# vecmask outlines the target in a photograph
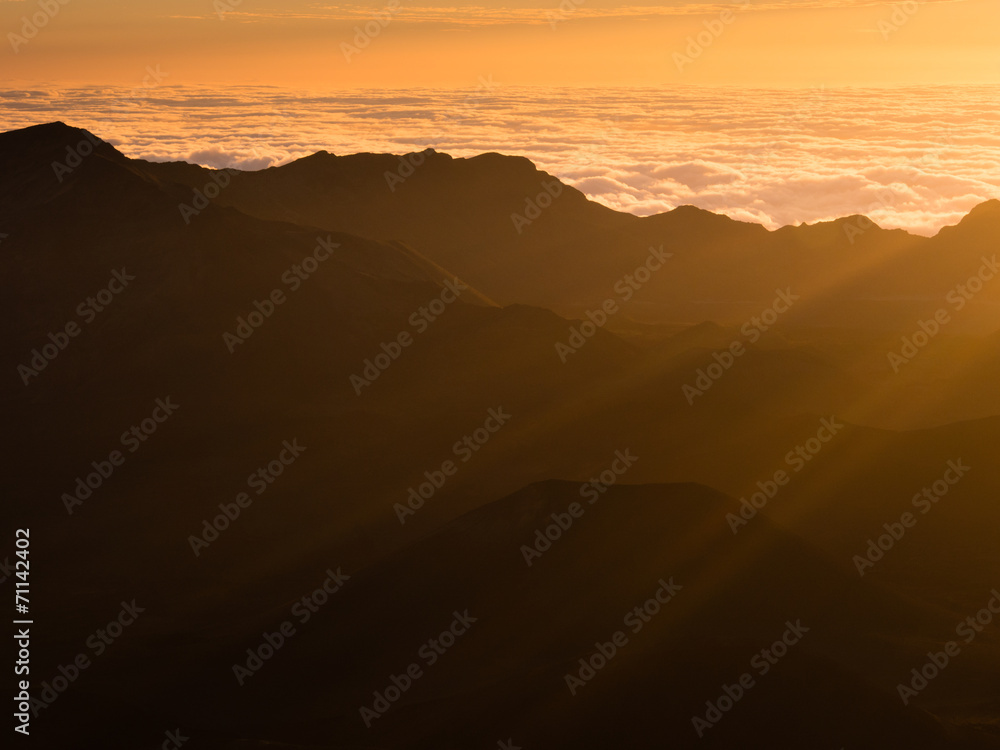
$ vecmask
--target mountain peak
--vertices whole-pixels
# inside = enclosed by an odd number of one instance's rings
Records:
[[[939,231],[937,237],[948,237],[955,232],[966,233],[973,232],[972,236],[977,236],[979,231],[990,232],[1000,224],[1000,200],[992,199],[976,205],[954,225],[946,226]]]
[[[45,123],[7,132],[0,134],[0,138],[4,141],[12,140],[21,141],[29,141],[37,143],[65,142],[76,141],[83,139],[89,140],[96,144],[105,142],[85,129],[70,126],[61,121],[54,121],[49,123]]]
[[[11,164],[24,160],[33,163],[41,161],[56,162],[64,161],[72,154],[82,157],[96,152],[110,158],[124,160],[126,158],[110,144],[87,130],[67,125],[61,121],[54,121],[0,134],[0,154]]]
[[[970,220],[978,220],[984,218],[995,218],[1000,216],[1000,200],[996,199],[990,199],[973,207],[965,217],[963,217],[962,222]]]
[[[514,155],[501,154],[496,152],[488,152],[466,159],[471,164],[487,167],[498,167],[506,170],[529,173],[534,173],[539,171],[538,167],[531,160],[526,157]]]

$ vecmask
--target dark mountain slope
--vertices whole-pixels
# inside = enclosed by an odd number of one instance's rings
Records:
[[[228,747],[240,736],[272,738],[305,746],[426,748],[495,746],[500,739],[525,747],[647,747],[664,741],[676,746],[799,748],[833,744],[862,748],[983,748],[999,746],[969,726],[959,727],[932,716],[944,683],[905,709],[895,693],[897,682],[925,658],[923,641],[945,635],[952,622],[839,571],[804,545],[763,521],[734,538],[724,524],[725,498],[695,485],[612,488],[594,505],[581,498],[578,484],[551,482],[532,486],[465,516],[353,577],[304,623],[290,612],[296,597],[255,595],[258,610],[241,622],[159,621],[123,646],[118,664],[90,677],[86,699],[78,691],[51,709],[53,718],[88,724],[77,712],[109,700],[99,715],[121,708],[118,675],[128,675],[137,688],[130,712],[191,728],[195,747]],[[240,686],[232,668],[287,619],[296,632]],[[575,502],[586,509],[529,568],[521,548]],[[747,672],[754,682],[701,739],[691,722]],[[956,661],[942,681],[986,687],[997,664],[993,656],[980,662]],[[571,694],[566,679],[620,630],[625,636],[611,658]],[[382,706],[374,698],[415,663],[419,667],[400,697]],[[446,647],[421,647],[449,627],[457,615],[473,618]],[[792,644],[779,660],[759,655],[784,635]],[[158,628],[174,631],[170,653],[155,654]],[[310,590],[324,575],[321,567],[296,584]],[[375,706],[381,715],[365,723],[359,709]],[[127,667],[141,657],[150,660],[141,674]],[[624,618],[636,607],[649,606],[645,617]],[[668,603],[644,605],[658,593]]]
[[[1000,224],[987,203],[960,225],[931,240],[880,228],[861,216],[809,226],[785,227],[775,233],[688,206],[645,219],[611,211],[535,168],[523,158],[487,154],[464,160],[431,151],[400,156],[367,154],[339,157],[323,152],[281,167],[237,175],[218,201],[267,219],[289,219],[379,239],[400,239],[462,276],[500,303],[519,302],[548,307],[564,314],[577,314],[610,296],[616,283],[646,260],[651,247],[661,247],[675,256],[643,285],[626,315],[654,322],[697,323],[706,319],[739,324],[772,298],[775,288],[792,286],[804,301],[788,317],[803,324],[872,327],[894,330],[908,326],[928,305],[978,269],[984,249],[975,236],[994,236]],[[198,185],[212,172],[184,166],[136,163],[137,169]],[[1000,290],[989,287],[960,327],[982,325],[982,302],[1000,300]]]

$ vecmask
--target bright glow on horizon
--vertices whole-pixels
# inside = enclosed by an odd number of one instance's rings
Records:
[[[948,83],[999,83],[1000,8],[994,0],[934,0],[906,6],[862,0],[790,0],[740,4],[694,2],[614,3],[598,0],[545,0],[516,7],[485,5],[412,6],[398,0],[378,0],[368,5],[321,5],[295,0],[279,4],[233,0],[166,0],[150,7],[100,0],[70,0],[29,39],[22,20],[41,12],[32,0],[0,0],[0,28],[7,38],[1,56],[5,81],[132,85],[149,65],[171,71],[172,84],[265,84],[298,89],[403,86],[467,86],[470,79],[490,75],[510,85],[659,85],[680,83],[753,86],[872,85]],[[385,26],[371,19],[382,12]],[[677,54],[692,60],[678,65]]]

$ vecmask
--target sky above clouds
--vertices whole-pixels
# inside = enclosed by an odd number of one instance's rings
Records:
[[[385,0],[343,5],[297,0],[173,0],[127,3],[117,0],[0,0],[0,28],[9,37],[0,57],[5,80],[130,84],[148,66],[162,65],[180,84],[266,84],[299,88],[406,86],[468,86],[480,76],[491,76],[510,85],[659,85],[680,83],[767,86],[870,85],[948,83],[1000,83],[1000,4],[993,0],[931,0],[894,4],[864,0],[762,0],[758,2],[717,3],[682,0],[516,0],[511,4],[476,0],[435,5],[427,1]],[[39,14],[51,16],[31,39],[31,20]],[[692,64],[679,67],[675,56],[691,52]],[[11,33],[28,40],[24,45],[10,42]],[[355,46],[360,54],[345,54],[343,45]]]

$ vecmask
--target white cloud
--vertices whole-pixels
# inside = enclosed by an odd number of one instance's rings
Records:
[[[335,153],[420,151],[430,146],[458,157],[490,151],[522,155],[606,205],[645,216],[687,203],[772,227],[866,213],[882,225],[928,234],[956,221],[977,203],[1000,196],[1000,114],[994,106],[1000,87],[902,89],[784,90],[704,89],[689,87],[630,89],[561,89],[495,88],[487,92],[473,86],[466,90],[298,93],[270,87],[157,87],[135,102],[125,88],[45,88],[0,91],[0,116],[8,129],[60,119],[112,141],[127,155],[158,160],[188,160],[208,166],[256,169],[285,163],[322,149]]]

